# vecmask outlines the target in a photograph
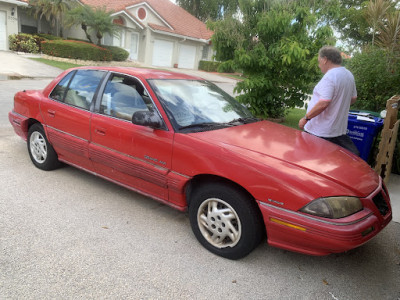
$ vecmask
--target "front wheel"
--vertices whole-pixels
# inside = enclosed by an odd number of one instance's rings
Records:
[[[189,206],[189,216],[193,232],[200,243],[207,249],[213,253],[226,258],[233,259],[239,259],[247,255],[260,243],[264,232],[262,218],[259,210],[254,200],[250,198],[247,194],[240,189],[228,184],[218,183],[214,183],[201,186],[195,190]]]
[[[28,134],[27,145],[29,154],[32,161],[35,166],[40,169],[45,170],[52,170],[57,168],[60,164],[57,155],[55,151],[47,139],[43,128],[41,124],[35,122],[29,129]]]

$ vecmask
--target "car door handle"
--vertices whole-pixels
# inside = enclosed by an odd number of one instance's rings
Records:
[[[50,110],[48,110],[48,115],[51,117],[55,117],[56,111]]]
[[[104,136],[106,135],[106,131],[104,129],[96,128],[95,131],[97,134]]]

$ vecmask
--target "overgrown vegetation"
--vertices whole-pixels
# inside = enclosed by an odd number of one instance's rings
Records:
[[[392,61],[392,56],[387,50],[376,47],[366,47],[362,52],[355,54],[353,58],[348,61],[347,66],[349,70],[351,70],[354,75],[356,82],[358,98],[353,107],[378,112],[385,109],[387,100],[392,96],[400,93],[400,67],[399,62]]]
[[[236,92],[240,93],[238,100],[249,107],[255,115],[265,118],[278,118],[284,116],[286,109],[301,106],[310,92],[310,83],[315,82],[320,75],[317,65],[316,54],[322,45],[334,43],[333,32],[329,25],[321,23],[327,16],[334,13],[334,7],[322,0],[280,1],[260,1],[244,0],[240,2],[240,7],[243,17],[240,21],[233,18],[229,18],[210,24],[210,28],[215,31],[212,40],[216,53],[216,59],[224,62],[220,68],[242,69],[246,79],[237,83]]]

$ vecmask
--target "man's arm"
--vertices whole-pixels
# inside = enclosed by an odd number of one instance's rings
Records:
[[[315,106],[306,114],[306,116],[299,121],[299,127],[300,129],[304,129],[305,124],[311,119],[315,117],[321,113],[329,106],[330,102],[330,100],[319,100]]]

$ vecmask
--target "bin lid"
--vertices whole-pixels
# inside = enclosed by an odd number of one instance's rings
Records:
[[[377,117],[381,117],[380,113],[379,112],[375,112],[367,110],[363,110],[351,109],[350,112],[355,113],[362,113],[360,114],[366,113],[372,116]]]
[[[383,124],[383,119],[374,115],[369,112],[365,111],[349,111],[349,119],[356,119],[357,121],[361,121],[373,123],[378,123],[379,125]]]

